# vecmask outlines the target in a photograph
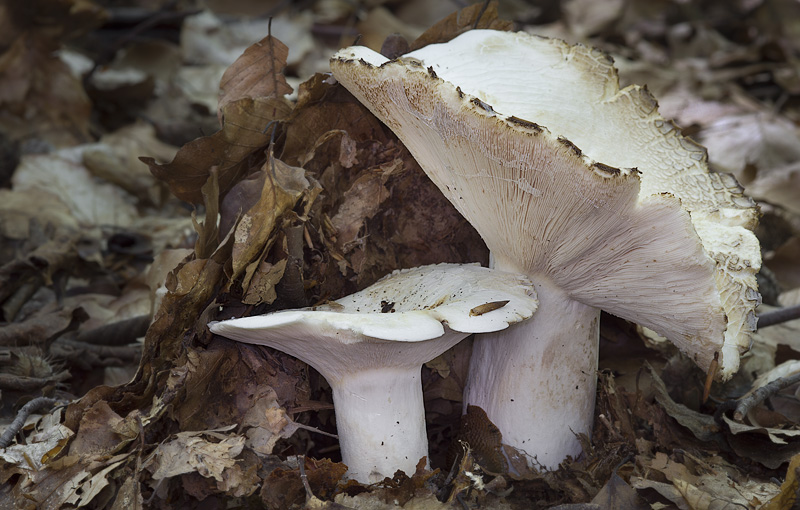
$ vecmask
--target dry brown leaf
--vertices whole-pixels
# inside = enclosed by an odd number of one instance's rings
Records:
[[[800,267],[797,263],[800,258],[800,237],[793,237],[778,248],[772,253],[765,257],[765,264],[775,275],[781,287],[789,289],[800,287]]]
[[[247,290],[242,300],[243,304],[256,305],[263,303],[270,304],[277,298],[275,287],[284,275],[287,259],[284,259],[274,264],[264,261],[258,263],[258,268],[253,275]]]
[[[4,466],[0,471],[0,483],[5,483],[9,477],[15,473],[25,473],[43,469],[48,458],[48,453],[56,450],[60,452],[74,434],[74,432],[60,423],[62,413],[59,409],[44,417],[38,427],[39,431],[32,434],[27,438],[27,444],[14,444],[0,451],[0,462]]]
[[[624,0],[568,0],[562,4],[565,22],[572,32],[581,40],[607,29],[610,25],[621,17],[626,6]]]
[[[203,203],[205,206],[205,217],[202,222],[197,220],[197,210],[192,211],[192,220],[197,236],[195,244],[195,257],[199,259],[204,259],[209,258],[219,244],[219,228],[218,224],[220,199],[219,176],[218,168],[212,167],[209,172],[209,176],[205,183],[201,188],[201,193],[203,197]]]
[[[240,436],[232,435],[220,438],[216,433],[229,430],[233,426],[222,429],[206,431],[194,431],[177,433],[174,439],[159,445],[143,466],[152,471],[152,479],[157,480],[176,476],[186,473],[196,472],[207,478],[213,478],[219,482],[223,482],[223,472],[235,466],[236,462],[235,458],[241,453],[244,446],[245,438]],[[200,436],[204,435],[220,440],[211,441]]]
[[[59,46],[37,34],[28,32],[21,35],[0,56],[0,122],[0,129],[13,139],[33,137],[46,140],[56,146],[68,146],[89,140],[89,121],[91,105],[79,80],[70,71],[68,67],[53,51]]]
[[[181,147],[173,161],[167,164],[158,164],[152,157],[141,158],[150,168],[154,175],[168,185],[172,193],[180,199],[197,205],[203,202],[201,188],[206,182],[212,168],[216,168],[219,178],[220,195],[224,195],[240,178],[250,170],[245,163],[249,156],[266,147],[270,140],[270,133],[265,131],[271,121],[284,119],[291,111],[291,106],[284,98],[245,98],[228,104],[222,109],[224,118],[222,129],[215,134],[197,139]]]
[[[690,430],[694,436],[702,441],[708,441],[721,440],[719,433],[719,428],[716,423],[713,416],[708,415],[697,412],[690,409],[684,405],[676,402],[670,397],[663,382],[654,369],[647,362],[647,366],[653,380],[653,387],[655,390],[655,399],[664,409],[667,413],[679,423]]]
[[[5,238],[15,240],[23,240],[31,237],[31,222],[41,225],[50,225],[60,230],[69,231],[79,230],[79,223],[71,214],[67,205],[60,201],[56,195],[39,189],[18,190],[0,189],[0,234]]]
[[[669,456],[662,452],[658,452],[650,462],[649,467],[654,470],[658,471],[663,474],[666,479],[670,481],[680,480],[693,484],[697,484],[697,477],[683,464],[672,460]]]
[[[68,455],[93,456],[114,453],[136,437],[136,432],[127,431],[127,437],[122,436],[117,432],[125,429],[121,427],[123,419],[109,407],[108,403],[101,400],[96,403],[85,412],[81,419],[80,425],[75,437],[70,444]]]
[[[389,140],[386,129],[372,114],[341,86],[328,84],[324,75],[316,75],[300,85],[297,105],[291,116],[287,121],[286,140],[281,156],[282,160],[291,165],[302,165],[308,170],[306,163],[313,159],[324,160],[326,165],[338,159],[341,147],[337,145],[328,149],[336,152],[336,158],[332,159],[317,153],[320,146],[336,133],[339,137],[344,133],[357,143],[372,141],[384,144]]]
[[[44,348],[56,338],[67,331],[77,329],[78,325],[86,318],[82,311],[78,312],[74,309],[61,309],[53,312],[38,314],[22,322],[9,323],[0,327],[0,346],[13,347],[28,345],[37,345]]]
[[[161,189],[147,166],[138,157],[143,154],[151,155],[160,163],[171,161],[175,156],[178,149],[162,142],[156,138],[155,129],[152,125],[138,120],[136,123],[122,128],[101,138],[100,143],[91,147],[83,153],[83,163],[92,174],[118,186],[145,202],[159,205],[161,201]]]
[[[800,490],[800,482],[798,479],[798,468],[800,468],[800,455],[796,455],[790,460],[785,479],[780,488],[780,492],[764,505],[760,510],[790,510],[794,508],[798,495],[798,490]]]
[[[608,481],[593,499],[591,503],[597,505],[602,509],[648,510],[651,507],[645,503],[638,495],[636,491],[629,485],[615,472]]]
[[[240,498],[250,496],[259,488],[261,481],[258,473],[261,463],[256,456],[245,451],[236,459],[237,463],[230,468],[223,471],[223,482],[216,482],[216,488],[221,491],[235,498]]]
[[[53,42],[73,38],[86,33],[103,23],[108,18],[108,13],[101,7],[91,0],[34,0],[30,2],[10,2],[4,6],[3,18],[9,24],[2,26],[3,30],[0,39],[0,47],[7,47],[16,36],[25,31],[38,34]]]
[[[394,34],[400,35],[406,40],[414,40],[422,34],[422,29],[408,24],[397,18],[390,10],[383,6],[376,6],[369,11],[364,18],[359,21],[357,25],[358,32],[361,36],[359,44],[370,48],[376,51],[380,51],[383,44],[387,37]]]
[[[220,90],[218,110],[218,116],[222,119],[224,107],[230,103],[245,98],[265,98],[272,97],[276,98],[292,92],[292,88],[288,85],[282,71],[286,65],[286,61],[289,51],[288,47],[276,38],[270,35],[247,48],[244,52],[224,73],[219,86]]]
[[[513,22],[498,18],[498,0],[493,0],[487,5],[483,2],[476,3],[452,14],[437,23],[427,30],[418,38],[409,45],[411,51],[421,48],[430,44],[443,43],[447,42],[464,32],[473,29],[487,29],[508,31],[513,30]]]
[[[723,414],[723,419],[728,426],[730,431],[733,435],[748,433],[755,433],[760,435],[764,435],[773,443],[783,445],[789,444],[787,439],[800,437],[800,430],[794,429],[783,429],[749,425],[740,423],[732,420]]]
[[[136,475],[129,477],[124,481],[115,498],[110,510],[143,510],[143,500],[139,483],[137,479],[138,473]]]
[[[51,195],[56,195],[60,201],[69,208],[71,216],[84,228],[93,228],[114,226],[128,228],[139,215],[133,203],[135,199],[119,187],[110,183],[100,181],[93,177],[83,163],[83,153],[97,146],[86,145],[68,149],[63,149],[50,154],[34,154],[23,156],[12,180],[14,190],[40,190],[44,193],[41,198],[46,199]]]
[[[122,405],[145,405],[144,402],[150,402],[156,387],[156,381],[152,378],[154,373],[170,370],[183,347],[184,337],[188,331],[205,330],[205,323],[198,320],[216,293],[223,275],[223,264],[230,256],[230,242],[223,242],[210,259],[190,261],[168,275],[166,286],[169,290],[162,299],[160,310],[165,312],[156,315],[146,335],[140,368],[135,378],[127,385],[116,389],[114,401],[122,400]]]
[[[280,510],[305,503],[307,495],[300,476],[299,466],[293,469],[279,468],[272,471],[264,481],[261,491],[261,498],[268,509]],[[311,491],[317,498],[326,499],[331,497],[342,479],[347,469],[344,464],[331,462],[327,459],[316,460],[304,457],[297,460],[305,463],[304,468]]]
[[[336,215],[331,218],[331,223],[336,229],[337,244],[340,250],[345,254],[354,248],[357,241],[359,232],[367,219],[373,217],[378,211],[382,202],[389,197],[389,191],[384,185],[390,173],[395,169],[402,168],[402,160],[395,160],[385,172],[363,173],[344,194]]]
[[[235,229],[232,259],[232,269],[231,282],[235,281],[253,261],[258,262],[268,248],[268,241],[273,237],[278,218],[284,213],[292,208],[301,195],[310,185],[302,168],[290,166],[275,158],[270,151],[269,158],[261,169],[259,179],[263,180],[262,189],[259,201],[244,214]],[[242,282],[242,288],[246,292],[249,286],[249,280]]]
[[[800,163],[795,161],[787,165],[770,169],[757,175],[756,179],[747,185],[747,192],[751,196],[780,206],[795,214],[800,214]]]
[[[269,405],[273,389],[279,404],[292,406],[298,400],[308,400],[310,391],[304,375],[305,364],[282,353],[268,355],[266,349],[215,337],[203,351],[190,350],[187,354],[187,373],[185,387],[180,390],[180,405],[172,412],[182,430],[197,430],[217,428],[232,423],[241,423],[253,407],[265,404],[258,402],[265,397]],[[271,430],[265,423],[265,419],[257,422],[261,427]]]
[[[14,508],[28,508],[31,501],[35,501],[38,508],[47,508],[58,509],[66,506],[77,507],[88,505],[109,484],[108,475],[123,464],[130,454],[122,454],[111,457],[71,456],[61,457],[42,468],[26,473],[27,477],[17,481],[11,491]]]

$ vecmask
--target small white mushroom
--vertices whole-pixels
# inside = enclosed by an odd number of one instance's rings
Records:
[[[760,265],[759,245],[753,233],[756,210],[731,175],[709,173],[704,149],[681,135],[677,128],[658,114],[657,103],[644,87],[633,86],[620,90],[612,61],[598,50],[522,33],[472,30],[445,44],[431,45],[391,61],[364,47],[345,48],[331,58],[332,75],[399,136],[431,179],[483,237],[498,269],[526,274],[534,280],[541,308],[532,320],[499,333],[479,336],[474,347],[464,404],[481,406],[501,431],[504,442],[528,453],[530,463],[554,468],[567,456],[582,452],[575,434],[591,432],[595,394],[600,309],[659,331],[706,370],[717,368],[723,380],[737,371],[740,354],[748,350],[759,296],[754,276]]]
[[[421,458],[428,455],[420,367],[472,333],[499,331],[513,323],[529,318],[538,307],[532,283],[525,276],[483,268],[477,265],[441,264],[393,272],[368,288],[324,306],[210,323],[211,332],[239,341],[270,346],[303,360],[321,373],[331,385],[343,462],[348,466],[348,476],[362,483],[374,483],[401,470],[411,476]]]

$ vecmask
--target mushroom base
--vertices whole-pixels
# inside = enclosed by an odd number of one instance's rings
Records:
[[[332,385],[337,425],[343,463],[348,466],[347,476],[362,483],[374,483],[393,476],[397,470],[402,470],[409,476],[413,475],[421,458],[428,456],[428,445],[425,427],[424,407],[421,380],[421,366],[410,368],[366,370],[345,378]]]
[[[503,442],[527,454],[529,466],[554,469],[568,456],[577,457],[582,451],[577,434],[591,435],[595,398],[599,340],[599,322],[600,310],[574,301],[554,286],[537,283],[536,288],[540,302],[539,309],[533,318],[496,333],[477,335],[474,344],[465,396],[464,410],[468,404],[481,407],[503,435]]]

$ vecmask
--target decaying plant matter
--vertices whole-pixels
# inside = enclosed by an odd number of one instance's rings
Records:
[[[213,9],[197,12],[190,2],[129,2],[124,9],[90,0],[8,2],[0,51],[0,323],[0,419],[7,424],[0,453],[0,507],[165,509],[202,507],[331,508],[541,508],[576,503],[607,508],[692,507],[789,508],[796,501],[800,411],[796,398],[798,321],[748,333],[751,291],[721,299],[713,294],[735,275],[749,289],[757,256],[722,261],[711,256],[752,245],[753,208],[729,179],[706,171],[705,154],[688,136],[708,147],[711,169],[733,173],[762,209],[758,234],[767,268],[758,275],[765,304],[798,306],[800,230],[796,207],[799,150],[796,21],[800,6],[792,0],[761,2],[586,1],[477,3],[441,20],[446,1],[350,2],[281,3],[268,13],[264,2],[209,2]],[[366,486],[347,473],[339,440],[347,421],[330,383],[307,363],[267,346],[232,341],[208,331],[208,323],[234,317],[277,316],[302,307],[332,307],[398,269],[444,263],[491,263],[485,237],[497,264],[529,272],[543,302],[530,327],[575,334],[571,323],[551,312],[571,308],[591,342],[600,329],[599,371],[586,355],[575,385],[598,385],[593,415],[591,393],[571,394],[585,411],[578,438],[562,425],[567,447],[583,453],[551,470],[531,469],[508,441],[491,403],[463,407],[473,341],[471,336],[417,370],[425,413],[412,456],[426,440],[429,463],[382,464],[380,482]],[[388,78],[376,84],[392,98],[374,109],[416,105],[412,121],[437,149],[434,155],[377,116],[328,72],[330,55],[352,43],[379,49],[389,62],[370,54],[345,66]],[[521,162],[531,145],[550,158],[557,171],[491,177],[488,172]],[[673,158],[670,170],[717,194],[707,208],[673,178],[651,179],[664,153]],[[538,64],[507,42],[530,39],[503,30],[519,30],[587,44],[579,48],[536,38]],[[450,178],[431,172],[430,157],[446,160],[454,138],[469,156]],[[718,376],[732,371],[748,335],[754,344],[729,382],[713,382],[703,370],[716,364]],[[486,209],[488,192],[502,192],[529,206]],[[698,310],[685,305],[695,292],[707,296],[708,327],[698,327]],[[649,139],[671,141],[660,157],[642,159],[646,129]],[[498,46],[479,44],[485,59],[475,66],[476,28],[497,35]],[[486,220],[511,211],[513,221],[494,228],[469,215],[476,202]],[[661,106],[639,87],[620,90],[606,53],[615,55],[621,83],[646,83]],[[533,260],[516,259],[506,241],[528,237]],[[494,343],[531,333],[521,328],[477,342],[486,353]],[[504,312],[503,299],[471,308],[477,318]],[[711,246],[718,230],[742,234],[724,247]],[[658,261],[635,286],[622,277],[640,274],[649,254]],[[649,225],[656,250],[647,248],[646,236],[624,237]],[[683,258],[672,244],[677,238],[695,247]],[[692,277],[662,268],[665,262],[684,264]],[[597,309],[607,309],[652,327],[645,329]],[[256,8],[246,20],[224,10]],[[618,114],[621,102],[634,112],[635,122]],[[473,373],[469,399],[483,383]],[[703,367],[656,332],[665,333]],[[640,126],[639,134],[622,134],[628,125]],[[430,124],[452,130],[441,138]],[[509,235],[526,220],[528,232]],[[480,181],[487,196],[469,189]]]

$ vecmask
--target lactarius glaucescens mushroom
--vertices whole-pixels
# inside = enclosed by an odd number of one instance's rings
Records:
[[[440,264],[395,272],[362,291],[314,309],[295,310],[211,323],[211,332],[239,341],[270,346],[303,360],[321,373],[332,388],[342,460],[348,467],[348,476],[363,483],[376,482],[401,470],[411,476],[421,458],[428,455],[420,367],[472,333],[494,332],[504,329],[510,324],[529,318],[538,307],[532,284],[525,276],[492,270],[475,265]]]
[[[330,60],[334,76],[398,135],[433,181],[482,236],[491,251],[496,269],[527,274],[534,280],[541,308],[530,322],[476,339],[464,403],[482,407],[503,434],[503,441],[528,453],[531,464],[554,468],[567,456],[581,453],[576,433],[590,433],[595,395],[599,313],[601,309],[650,328],[668,338],[705,370],[716,370],[719,378],[728,379],[738,368],[740,354],[747,351],[756,322],[754,309],[760,299],[754,275],[760,266],[759,244],[751,231],[757,221],[754,206],[731,176],[708,172],[706,152],[659,115],[656,101],[644,87],[631,86],[621,90],[611,59],[598,50],[520,33],[472,30],[445,44],[431,45],[391,61],[364,47],[344,48]]]

